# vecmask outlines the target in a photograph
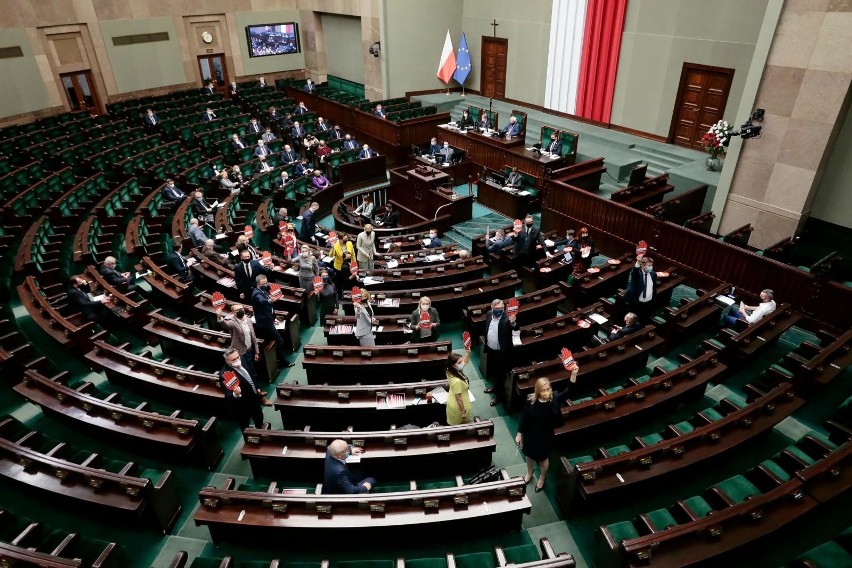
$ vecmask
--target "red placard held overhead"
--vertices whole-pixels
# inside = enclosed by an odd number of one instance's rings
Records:
[[[571,351],[566,348],[563,348],[560,353],[560,357],[562,361],[564,367],[568,372],[572,371],[576,368],[576,364],[575,360]]]
[[[356,286],[352,288],[351,293],[352,302],[356,304],[361,303],[362,299],[361,291],[359,287]]]
[[[648,244],[645,240],[641,240],[638,244],[636,250],[636,254],[639,255],[643,255],[647,252],[648,248]]]
[[[272,263],[272,257],[270,252],[268,251],[263,251],[261,261],[264,266],[270,266]]]
[[[283,292],[278,284],[272,283],[269,287],[269,296],[272,301],[277,301],[283,296]]]
[[[253,236],[253,229],[250,225],[246,225],[244,229],[244,234],[246,238],[251,239]]]
[[[507,306],[507,313],[509,316],[516,315],[519,310],[519,301],[515,298],[513,298],[508,301]]]
[[[220,292],[214,292],[212,295],[212,305],[214,309],[218,309],[224,307],[225,301],[224,295]]]
[[[324,284],[322,278],[319,276],[315,276],[313,279],[313,287],[315,292],[318,293],[322,290]]]
[[[515,233],[520,233],[522,229],[523,224],[521,220],[519,219],[515,219],[514,221],[513,228]]]
[[[471,336],[469,332],[465,331],[462,336],[463,344],[464,348],[468,351],[470,351],[471,350],[472,342]]]

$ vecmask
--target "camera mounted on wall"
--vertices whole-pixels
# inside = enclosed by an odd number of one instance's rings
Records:
[[[381,47],[380,42],[377,41],[372,44],[369,49],[369,53],[375,57],[377,58],[380,57],[381,53]]]
[[[762,126],[758,124],[754,124],[754,122],[763,122],[765,115],[765,109],[759,108],[752,112],[749,118],[742,125],[739,132],[732,132],[730,136],[740,136],[743,140],[756,138],[760,138],[762,133]]]

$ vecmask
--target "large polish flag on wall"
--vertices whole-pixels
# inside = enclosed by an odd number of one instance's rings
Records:
[[[456,70],[456,60],[449,29],[447,33],[440,60],[437,73],[437,77],[442,80],[447,85]]]
[[[553,0],[552,7],[545,98],[545,107],[590,119],[608,123],[610,120],[627,0]]]

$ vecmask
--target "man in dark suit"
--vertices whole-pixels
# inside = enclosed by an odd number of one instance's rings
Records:
[[[512,332],[518,328],[515,315],[507,316],[503,300],[492,300],[491,309],[486,317],[485,344],[485,352],[488,358],[487,370],[492,380],[492,386],[486,389],[485,393],[494,393],[490,405],[495,406],[503,399],[506,393],[506,375],[511,368]]]
[[[262,406],[271,406],[272,404],[265,396],[264,391],[259,390],[257,375],[248,368],[243,366],[240,354],[236,349],[230,348],[224,354],[225,363],[218,375],[219,379],[217,384],[224,393],[226,402],[230,409],[241,430],[249,427],[251,421],[256,428],[263,428],[263,419]],[[225,375],[234,372],[236,384],[230,386]]]
[[[332,130],[332,126],[327,122],[325,121],[323,117],[318,117],[316,124],[316,131],[323,132]]]
[[[200,248],[204,246],[208,238],[200,226],[199,219],[194,217],[190,219],[188,231],[188,235],[191,240],[194,247]]]
[[[343,145],[343,150],[356,150],[359,146],[356,140],[352,138],[350,134],[346,134],[345,139]]]
[[[510,116],[508,124],[500,130],[500,135],[509,138],[517,137],[520,133],[520,127],[515,116]]]
[[[631,334],[642,329],[642,327],[639,322],[636,313],[628,312],[624,318],[624,326],[613,326],[607,338],[608,341],[613,341]]]
[[[454,149],[448,144],[450,143],[445,141],[439,153],[443,158],[445,164],[451,164],[454,153]]]
[[[146,113],[143,117],[143,125],[147,128],[151,130],[159,129],[161,126],[161,121],[158,116],[154,113],[152,109],[147,109]]]
[[[298,161],[298,156],[296,152],[292,150],[291,145],[284,145],[283,149],[279,156],[281,164],[290,164]]]
[[[504,229],[497,229],[492,240],[488,239],[486,248],[491,253],[495,253],[499,254],[505,247],[512,245],[513,240],[511,236],[506,236]]]
[[[558,138],[557,133],[555,132],[551,134],[550,143],[546,147],[542,148],[551,154],[558,156],[561,156],[562,150],[562,145]]]
[[[257,87],[261,89],[263,89],[267,87],[267,85],[263,76],[260,76],[258,82]]]
[[[281,119],[281,115],[277,111],[276,107],[272,106],[267,110],[266,125],[274,128]]]
[[[228,87],[228,91],[229,95],[233,98],[235,98],[239,97],[239,88],[236,82],[231,82]]]
[[[298,105],[293,110],[292,114],[295,115],[307,114],[309,111],[305,105],[303,101],[299,101]]]
[[[246,135],[250,138],[257,138],[264,130],[264,128],[256,118],[252,118],[246,127]]]
[[[186,199],[187,195],[175,185],[174,179],[167,179],[165,184],[161,190],[164,200],[172,204],[176,207]]]
[[[70,281],[67,291],[67,302],[75,311],[78,310],[82,313],[83,318],[88,322],[94,322],[102,325],[104,321],[105,311],[103,305],[109,301],[110,296],[106,295],[99,301],[93,300],[88,294],[86,281],[82,278],[78,276],[73,276]]]
[[[234,133],[231,139],[231,145],[233,152],[237,152],[247,147],[247,146],[244,140],[240,138],[238,134]]]
[[[387,117],[386,113],[380,104],[375,107],[374,115],[378,117],[383,119]]]
[[[376,152],[371,149],[368,144],[364,144],[361,150],[356,157],[359,159],[366,159],[374,157],[378,155]]]
[[[510,172],[505,181],[505,186],[510,188],[517,189],[522,188],[524,181],[522,174],[521,175],[516,167],[512,167]]]
[[[216,93],[214,83],[213,81],[209,81],[203,90],[204,94],[212,95]]]
[[[192,280],[192,275],[189,268],[191,264],[181,255],[182,247],[180,242],[173,245],[173,250],[169,255],[166,263],[172,274],[176,275],[182,282],[188,282]]]
[[[199,190],[194,193],[192,201],[190,205],[193,215],[198,219],[206,223],[212,224],[214,220],[214,209],[205,199],[202,192]]]
[[[654,300],[656,296],[656,273],[653,266],[653,259],[637,253],[637,260],[630,272],[628,283],[624,298],[628,309],[637,315],[639,323],[646,325],[654,305]]]
[[[313,170],[308,163],[308,159],[305,157],[301,157],[293,168],[293,173],[294,177],[301,177],[313,174]]]
[[[298,148],[303,145],[303,140],[307,133],[305,129],[302,127],[298,121],[295,121],[293,127],[290,132],[292,140],[294,146]]]
[[[300,234],[302,240],[306,242],[313,243],[314,241],[316,230],[316,220],[315,215],[319,208],[319,204],[316,202],[312,202],[309,208],[304,211],[302,218]]]
[[[274,169],[267,160],[267,157],[264,155],[260,155],[258,159],[254,166],[254,177],[258,177],[266,173],[270,172]]]
[[[492,124],[490,120],[485,112],[483,112],[480,117],[479,121],[477,121],[476,126],[479,130],[483,131],[492,128]]]
[[[341,125],[335,125],[333,128],[331,133],[329,137],[331,139],[344,139],[345,135],[342,130],[340,126]]]
[[[287,362],[284,346],[284,341],[276,327],[276,322],[273,307],[273,301],[269,295],[268,279],[266,275],[261,274],[256,277],[256,287],[252,290],[251,301],[255,319],[255,329],[257,336],[265,341],[275,341],[276,356],[280,367],[292,367],[293,363]]]
[[[308,93],[313,93],[316,91],[316,87],[312,80],[308,78],[304,87],[303,88],[304,91]]]
[[[433,156],[441,151],[442,146],[438,143],[437,138],[432,138],[428,146],[426,153]]]
[[[474,123],[473,119],[469,115],[468,111],[464,109],[462,116],[457,122],[457,128],[467,128],[474,127]]]
[[[515,257],[519,264],[526,266],[530,266],[536,261],[536,246],[545,244],[540,231],[533,223],[533,216],[527,215],[525,219],[525,223],[520,232],[514,238],[514,251]]]
[[[252,291],[256,283],[256,277],[261,274],[268,274],[268,269],[261,264],[259,260],[253,260],[249,250],[245,249],[240,254],[240,262],[236,263],[234,270],[234,279],[241,298],[245,301],[250,301],[251,297]]]
[[[212,121],[216,119],[217,117],[213,110],[211,110],[213,109],[208,107],[205,112],[202,115],[201,121]]]
[[[358,480],[354,473],[349,470],[346,460],[350,454],[361,454],[363,450],[359,447],[351,448],[344,440],[336,439],[328,447],[325,459],[324,474],[324,479],[322,487],[322,494],[358,494],[369,493],[376,483],[375,478],[367,477]]]
[[[255,157],[266,156],[270,155],[272,152],[262,139],[258,139],[257,144],[254,150],[253,154]]]
[[[130,281],[130,272],[121,273],[116,270],[116,266],[117,262],[116,258],[112,256],[107,256],[99,269],[99,273],[105,278],[106,282],[121,292],[132,292],[138,290],[138,286]]]

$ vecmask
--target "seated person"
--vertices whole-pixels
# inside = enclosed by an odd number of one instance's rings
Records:
[[[305,86],[304,84],[303,90],[308,93],[312,93],[315,92],[316,88],[315,84],[313,82],[310,78],[307,78]]]
[[[545,147],[542,148],[542,150],[554,155],[560,156],[562,152],[562,145],[558,138],[557,132],[552,132],[549,144]]]
[[[182,203],[187,197],[175,184],[174,180],[168,178],[165,185],[162,190],[163,199],[176,207]]]
[[[254,157],[266,156],[271,154],[272,152],[262,139],[258,139],[257,144],[255,148],[253,153]]]
[[[505,187],[513,189],[518,189],[522,188],[524,183],[524,179],[521,173],[519,172],[517,167],[512,167],[510,172],[505,181]]]
[[[453,148],[449,144],[449,142],[445,141],[438,155],[443,156],[443,164],[449,164],[451,163],[454,152]]]
[[[215,243],[214,239],[207,239],[199,252],[202,257],[207,259],[214,263],[226,266],[232,270],[233,270],[234,264],[229,261],[229,255],[223,252]]]
[[[240,191],[240,185],[236,183],[229,179],[229,175],[226,169],[221,172],[221,178],[219,183],[220,187],[226,190],[231,194],[238,194]]]
[[[460,119],[456,123],[458,128],[470,128],[474,127],[474,122],[472,118],[469,114],[467,110],[464,110]]]
[[[383,215],[377,216],[376,225],[386,228],[397,228],[399,220],[400,213],[395,209],[391,203],[387,203],[385,206],[385,211]]]
[[[505,127],[500,130],[500,135],[509,138],[517,137],[520,133],[520,127],[515,116],[510,116],[509,122]]]
[[[342,130],[340,126],[341,125],[335,125],[333,128],[329,137],[331,139],[344,139],[345,135]]]
[[[290,132],[292,140],[294,146],[297,147],[301,146],[303,140],[306,135],[306,130],[302,127],[298,121],[295,121],[292,128]]]
[[[269,232],[273,234],[277,234],[282,223],[289,223],[290,221],[287,208],[281,207],[277,211],[273,216],[271,220],[271,226]]]
[[[260,76],[258,82],[257,87],[262,89],[267,87],[267,85],[263,76]]]
[[[237,152],[247,147],[245,141],[236,133],[234,133],[231,138],[231,145],[233,152]]]
[[[485,112],[482,112],[479,120],[476,124],[476,128],[481,131],[488,130],[492,128],[492,123],[488,116]]]
[[[443,247],[442,242],[438,236],[436,229],[431,229],[428,236],[429,242],[425,247],[431,249]]]
[[[268,144],[270,142],[276,140],[276,136],[272,131],[271,127],[267,126],[264,130],[264,132],[261,137],[264,142]]]
[[[359,159],[366,159],[374,157],[378,155],[376,152],[371,149],[368,144],[364,144],[361,150],[356,157]]]
[[[293,115],[296,115],[307,114],[309,111],[305,105],[304,101],[299,101],[298,105],[296,106],[292,112]]]
[[[344,440],[337,439],[329,444],[325,459],[324,474],[322,489],[322,494],[354,494],[369,493],[377,481],[371,477],[363,477],[359,480],[360,475],[356,477],[347,467],[346,460],[351,453],[357,455],[363,453],[362,448],[349,446]]]
[[[352,138],[350,134],[346,134],[343,145],[343,150],[353,150],[358,149],[359,145],[356,140]]]
[[[558,239],[554,240],[554,247],[552,252],[545,250],[546,256],[551,257],[555,255],[558,252],[565,255],[565,262],[572,262],[575,252],[580,247],[575,237],[575,231],[572,229],[567,229],[565,239]]]
[[[758,306],[747,306],[741,301],[738,309],[732,308],[724,318],[724,323],[729,327],[735,327],[737,321],[744,321],[748,324],[752,324],[759,321],[769,314],[775,311],[776,305],[774,298],[774,292],[770,289],[764,289],[759,295],[761,302]]]
[[[314,153],[317,145],[319,141],[313,134],[307,133],[304,138],[302,142],[306,155],[307,156],[312,156]]]
[[[499,253],[504,248],[512,245],[513,241],[512,237],[506,235],[504,229],[498,229],[493,238],[489,239],[490,242],[487,245],[488,252],[493,253]]]
[[[326,145],[326,142],[323,140],[319,140],[316,149],[315,153],[321,163],[325,163],[327,156],[333,152],[332,148]]]
[[[635,313],[629,312],[624,316],[624,326],[613,326],[607,337],[607,341],[613,341],[631,334],[638,331],[642,328],[638,320],[638,317]]]
[[[285,187],[288,184],[292,182],[292,178],[290,178],[289,174],[286,170],[282,170],[280,176],[276,182],[276,187],[281,188]]]
[[[207,236],[199,225],[199,220],[196,218],[192,218],[189,223],[188,234],[193,243],[193,247],[202,247],[207,240]]]
[[[254,169],[254,176],[258,177],[266,173],[270,172],[275,168],[272,168],[267,160],[265,155],[261,155],[255,164]]]
[[[264,130],[263,126],[258,122],[257,118],[251,118],[249,123],[247,124],[245,132],[247,136],[254,138],[258,137]]]
[[[214,218],[214,209],[205,199],[202,192],[199,190],[193,194],[193,198],[190,206],[194,216],[206,223],[212,223]]]
[[[204,121],[211,121],[216,120],[217,117],[212,108],[208,107],[204,113],[202,115],[201,120]]]
[[[116,258],[112,256],[107,256],[99,269],[99,273],[103,276],[107,283],[121,292],[133,292],[138,290],[138,286],[131,281],[130,276],[130,272],[118,272],[116,269],[117,262]]]
[[[437,141],[437,138],[432,138],[429,145],[426,153],[433,156],[441,151],[442,147]]]
[[[149,108],[143,116],[143,124],[146,128],[151,129],[155,129],[161,127],[161,121],[157,115]]]
[[[314,174],[313,171],[309,166],[307,158],[302,157],[298,162],[294,168],[293,173],[295,177],[300,177]]]
[[[330,181],[324,176],[321,170],[316,169],[311,180],[311,184],[313,188],[318,191],[326,188],[331,185]]]
[[[267,110],[266,124],[270,126],[275,126],[282,118],[280,114],[277,111],[276,107],[272,106]]]
[[[169,255],[166,263],[171,273],[176,276],[183,282],[187,282],[192,280],[192,275],[189,268],[194,262],[194,259],[186,259],[181,255],[182,246],[180,242],[176,242],[173,246],[173,250]]]
[[[375,110],[373,114],[378,117],[381,118],[385,119],[387,116],[385,111],[383,110],[382,105],[378,104],[375,109]]]
[[[108,294],[104,294],[103,298],[98,301],[93,300],[89,294],[87,281],[79,276],[72,276],[67,291],[67,303],[75,312],[78,311],[82,314],[84,320],[88,322],[94,322],[102,324],[106,313],[103,306],[110,301],[112,296]]]
[[[371,221],[375,208],[374,203],[372,197],[369,196],[365,196],[362,202],[354,209],[354,214],[361,215]]]
[[[228,92],[231,97],[238,97],[240,93],[240,89],[235,81],[233,81],[229,84],[228,88]]]
[[[323,117],[318,117],[316,122],[315,129],[316,131],[321,132],[332,130],[332,126],[327,122],[325,121]]]
[[[283,164],[289,164],[297,162],[299,158],[298,154],[292,149],[290,145],[285,144],[282,151],[279,156],[280,162]]]

